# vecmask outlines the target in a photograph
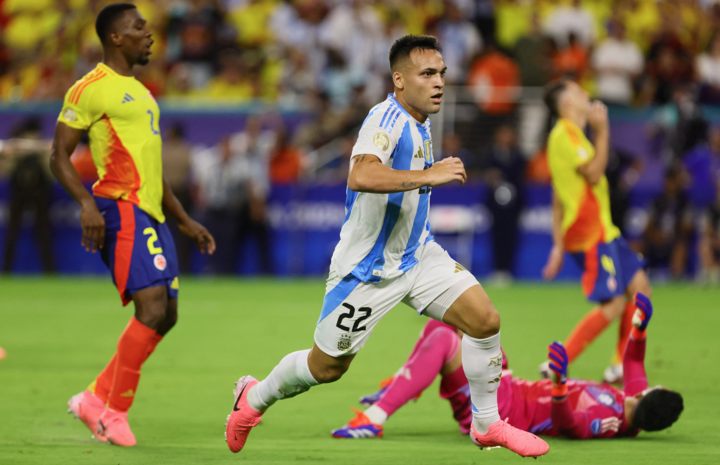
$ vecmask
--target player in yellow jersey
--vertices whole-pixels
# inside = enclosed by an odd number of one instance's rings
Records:
[[[163,208],[178,221],[180,230],[193,239],[201,252],[214,253],[214,239],[204,227],[190,218],[162,177],[161,142],[159,131],[159,108],[149,91],[133,77],[133,66],[147,64],[153,41],[144,19],[133,4],[116,3],[106,6],[97,16],[96,29],[103,46],[103,62],[68,90],[56,127],[51,158],[52,171],[59,181],[81,206],[82,245],[88,251],[99,252],[110,270],[124,305],[134,301],[135,313],[119,339],[116,352],[106,367],[84,392],[72,397],[68,403],[70,412],[83,421],[99,440],[132,447],[137,442],[127,422],[127,412],[134,400],[142,365],[177,320],[178,270],[174,245],[163,214]],[[97,168],[99,180],[93,186],[93,196],[86,190],[69,159],[84,131],[88,132],[93,160]]]
[[[651,288],[641,260],[630,248],[611,219],[608,181],[604,173],[607,165],[609,145],[609,129],[607,109],[601,102],[591,102],[587,93],[575,82],[568,80],[557,80],[546,86],[545,100],[551,114],[558,119],[548,138],[548,159],[554,191],[553,202],[553,247],[543,274],[545,279],[552,280],[561,271],[565,252],[569,252],[583,270],[582,288],[588,300],[599,303],[597,307],[582,319],[564,343],[571,363],[613,320],[621,317],[620,333],[613,363],[605,372],[605,382],[622,382],[622,357],[632,324],[634,294],[638,292],[650,297]],[[594,146],[583,133],[588,124],[594,133]],[[540,368],[542,375],[549,375],[546,362]]]

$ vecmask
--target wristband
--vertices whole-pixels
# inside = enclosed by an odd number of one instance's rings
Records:
[[[646,337],[646,330],[639,330],[638,328],[634,327],[633,327],[631,331],[631,336],[635,341],[644,340]]]
[[[562,384],[558,386],[553,385],[551,392],[552,397],[555,398],[561,398],[567,396],[568,390],[568,389],[567,385],[563,383],[564,384]]]

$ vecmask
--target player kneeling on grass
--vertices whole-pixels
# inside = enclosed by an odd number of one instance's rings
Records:
[[[503,374],[498,394],[499,411],[502,418],[509,418],[508,422],[516,427],[538,434],[582,439],[636,436],[640,430],[657,431],[672,426],[684,408],[681,395],[658,386],[649,390],[643,362],[646,342],[646,327],[652,315],[652,304],[646,296],[638,294],[635,299],[636,308],[631,336],[623,357],[623,367],[626,371],[624,389],[620,390],[608,384],[584,380],[567,378],[568,357],[562,344],[555,342],[549,346],[550,366],[554,374],[553,379],[534,382],[512,377],[512,371],[507,369],[507,361],[503,359]],[[454,416],[463,434],[468,434],[472,414],[467,380],[461,366],[460,339],[455,329],[439,322],[432,321],[427,324],[408,360],[389,383],[383,382],[377,393],[361,398],[360,402],[371,406],[363,412],[354,409],[358,415],[347,424],[331,433],[336,438],[357,438],[382,437],[385,420],[410,400],[418,397],[434,380],[437,375],[441,374],[440,396],[450,401]]]

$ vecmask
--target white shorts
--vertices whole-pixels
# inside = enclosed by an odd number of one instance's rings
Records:
[[[402,301],[419,313],[424,313],[437,319],[441,319],[444,312],[460,294],[470,287],[479,284],[472,274],[450,257],[448,253],[435,242],[428,242],[417,253],[418,263],[401,276],[376,283],[365,283],[350,275],[342,278],[331,270],[327,282],[322,312],[316,327],[314,338],[316,345],[327,354],[334,357],[358,353],[372,333],[374,327],[386,313]],[[432,307],[434,312],[425,311],[436,299],[441,303]],[[453,295],[442,295],[447,292]]]

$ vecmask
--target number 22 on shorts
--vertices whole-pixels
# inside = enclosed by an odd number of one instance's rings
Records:
[[[162,248],[155,245],[158,239],[157,233],[153,227],[144,228],[143,235],[149,235],[147,242],[148,249],[151,255],[159,254],[162,253]]]
[[[336,327],[344,331],[349,332],[351,331],[350,327],[345,326],[342,324],[344,319],[353,319],[355,312],[356,308],[346,302],[341,305],[349,310],[349,311],[340,315],[336,324]],[[352,332],[358,332],[367,330],[365,326],[361,326],[359,325],[371,315],[372,309],[368,307],[362,307],[358,309],[357,308],[358,312],[365,314],[356,319],[352,327]]]

